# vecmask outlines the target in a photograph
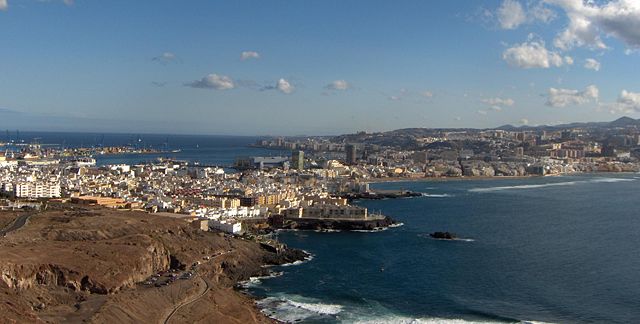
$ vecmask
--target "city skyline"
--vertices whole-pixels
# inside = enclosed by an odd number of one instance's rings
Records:
[[[285,1],[193,2],[178,5],[172,2],[115,2],[0,0],[0,37],[4,45],[0,57],[0,127],[26,130],[245,135],[326,135],[416,127],[442,128],[449,127],[491,128],[505,124],[522,125],[558,124],[579,121],[610,121],[623,116],[640,117],[640,86],[634,78],[640,71],[640,4],[630,0],[618,0],[594,4],[567,0],[426,3],[421,1],[385,2],[354,1],[292,2]]]

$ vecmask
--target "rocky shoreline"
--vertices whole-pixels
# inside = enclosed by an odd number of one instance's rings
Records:
[[[348,193],[339,195],[340,198],[344,198],[351,202],[355,200],[371,200],[392,199],[401,198],[418,197],[423,195],[418,192],[409,191],[405,190],[379,190],[377,191],[368,192],[360,193]]]
[[[387,216],[386,217],[366,220],[329,219],[306,219],[302,218],[296,219],[289,219],[278,229],[291,230],[327,231],[375,231],[394,226],[395,225],[400,225],[397,221]]]

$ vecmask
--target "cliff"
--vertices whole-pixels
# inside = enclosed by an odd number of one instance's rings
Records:
[[[237,281],[266,273],[263,265],[290,262],[305,257],[300,251],[290,250],[279,255],[267,250],[256,243],[233,238],[219,233],[205,232],[195,229],[183,220],[137,212],[124,212],[91,207],[61,205],[56,208],[34,215],[26,226],[0,239],[0,311],[5,321],[22,323],[47,322],[117,322],[122,323],[147,322],[182,321],[210,321],[271,322],[256,310],[250,299],[232,289]],[[142,284],[158,273],[166,271],[179,274],[189,271],[195,274],[192,278],[158,286]],[[195,263],[202,263],[196,267],[191,267]]]

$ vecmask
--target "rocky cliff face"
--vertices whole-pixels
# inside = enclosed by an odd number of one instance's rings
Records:
[[[106,209],[68,206],[57,210],[43,212],[32,217],[28,225],[0,240],[0,312],[2,320],[33,323],[44,320],[52,322],[89,321],[99,318],[109,321],[161,321],[166,309],[173,307],[188,295],[201,291],[203,280],[220,284],[220,289],[230,289],[235,282],[264,273],[264,264],[277,264],[303,258],[295,252],[287,252],[279,255],[261,248],[259,244],[224,236],[218,233],[203,232],[192,227],[183,220],[137,212],[120,212]],[[188,268],[197,261],[204,263],[199,268],[200,280],[180,280],[176,284],[165,288],[145,287],[139,284],[159,271]],[[247,301],[231,289],[223,293],[215,292],[219,298],[225,298],[226,294],[235,294],[229,299],[244,303],[245,313]],[[257,312],[248,318],[260,320],[261,315]],[[199,317],[209,314],[198,311]],[[221,320],[229,315],[220,313]]]
[[[0,280],[9,288],[20,290],[28,289],[38,286],[60,286],[76,291],[85,291],[102,294],[113,293],[132,286],[136,283],[144,280],[158,271],[168,269],[170,265],[170,252],[163,244],[144,235],[135,235],[122,238],[127,243],[109,241],[98,244],[94,241],[75,241],[58,248],[74,248],[70,253],[61,253],[54,251],[40,260],[20,259],[8,259],[0,264]],[[113,262],[127,267],[114,272],[114,264],[108,265],[110,256],[122,258],[120,262]],[[80,246],[79,242],[84,242],[93,246],[86,248]],[[128,253],[118,256],[117,249]],[[106,253],[108,248],[116,253]],[[102,251],[96,253],[93,249]]]
[[[129,268],[127,272],[122,272],[114,277],[100,273],[100,268],[88,268],[83,265],[74,265],[74,257],[71,255],[71,260],[62,258],[58,261],[48,259],[41,262],[34,260],[7,260],[0,264],[0,280],[9,288],[20,290],[28,289],[38,286],[60,286],[76,291],[85,291],[104,294],[116,292],[124,288],[131,287],[136,283],[142,281],[158,271],[169,268],[170,262],[170,252],[160,243],[143,236],[126,238],[139,247],[139,251],[121,257],[131,257],[132,261],[128,264]],[[84,264],[82,257],[77,257],[76,260]],[[99,256],[89,252],[89,256]]]

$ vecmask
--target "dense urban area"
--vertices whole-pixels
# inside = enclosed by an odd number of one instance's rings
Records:
[[[233,233],[244,232],[256,226],[256,220],[273,222],[296,219],[374,220],[384,217],[368,212],[366,208],[349,205],[352,198],[374,198],[382,193],[370,192],[370,182],[436,178],[510,177],[558,175],[585,172],[638,172],[640,168],[640,121],[625,117],[609,123],[591,123],[541,127],[503,127],[487,130],[463,129],[407,129],[377,133],[361,133],[329,137],[262,138],[254,146],[292,152],[289,156],[238,157],[234,165],[214,167],[167,159],[147,164],[98,166],[88,152],[143,152],[132,148],[80,148],[66,149],[29,144],[4,143],[5,149],[0,156],[0,191],[4,197],[2,209],[12,209],[38,205],[41,200],[53,199],[57,201],[99,205],[115,208],[143,210],[154,213],[170,213],[194,222],[197,227]]]

